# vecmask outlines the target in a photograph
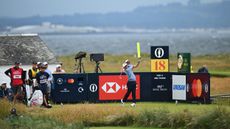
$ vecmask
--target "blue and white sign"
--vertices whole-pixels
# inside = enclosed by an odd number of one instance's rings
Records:
[[[186,100],[186,76],[184,75],[172,75],[172,99],[175,100]]]

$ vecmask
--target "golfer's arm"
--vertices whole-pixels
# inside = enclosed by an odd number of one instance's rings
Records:
[[[120,76],[121,76],[124,70],[123,69],[122,67],[120,71]]]
[[[138,62],[135,66],[132,67],[135,68],[139,67],[140,61],[139,59]]]

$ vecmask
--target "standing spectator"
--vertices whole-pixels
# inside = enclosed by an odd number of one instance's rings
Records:
[[[24,69],[20,68],[20,64],[22,63],[16,62],[15,61],[15,66],[5,71],[5,74],[10,77],[11,81],[11,87],[13,91],[14,96],[13,103],[15,104],[17,98],[21,96],[19,95],[22,94],[22,88],[25,78],[24,78],[25,76],[23,74],[23,70]]]
[[[37,68],[40,72],[41,65],[42,63],[41,62],[37,62]]]
[[[39,89],[42,91],[43,95],[43,105],[48,108],[51,108],[52,107],[48,102],[47,96],[48,94],[47,90],[48,88],[47,89],[48,85],[48,79],[50,75],[46,72],[45,71],[46,67],[43,63],[41,66],[41,68],[40,73],[39,71],[36,75],[36,80],[39,86]]]
[[[47,88],[48,95],[45,97],[47,97],[47,101],[50,96],[51,92],[51,88],[53,85],[53,76],[51,70],[48,69],[48,64],[49,63],[45,62],[43,64],[45,67],[45,73],[46,71],[49,75],[48,82],[48,87],[47,85],[48,90]]]
[[[30,91],[34,91],[35,84],[34,83],[35,81],[33,80],[36,80],[36,75],[39,71],[39,69],[37,67],[37,62],[32,62],[32,67],[33,68],[29,69],[28,74],[29,79],[28,80],[30,88],[31,89],[33,89]]]
[[[125,63],[123,63],[122,67],[124,72],[125,72],[128,77],[128,81],[127,84],[128,90],[125,95],[123,99],[121,99],[121,103],[124,104],[125,100],[126,102],[128,97],[129,97],[130,93],[132,93],[132,100],[133,98],[132,102],[134,102],[130,105],[133,107],[135,107],[136,103],[136,77],[133,72],[133,69],[138,67],[140,63],[140,60],[138,60],[138,62],[135,66],[131,64],[129,60],[126,60]]]
[[[3,82],[0,87],[0,99],[3,98],[4,99],[8,99],[9,101],[13,101],[13,94],[11,89],[9,88],[7,88],[7,83],[5,82]]]

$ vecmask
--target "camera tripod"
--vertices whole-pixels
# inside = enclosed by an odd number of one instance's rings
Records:
[[[99,69],[101,73],[103,73],[102,70],[99,65],[100,65],[100,62],[99,61],[95,61],[96,65],[95,68],[95,73],[98,73]]]
[[[79,62],[77,66],[76,71],[78,73],[85,73],[84,66],[82,62],[82,58],[79,58]],[[76,62],[77,64],[77,59]]]

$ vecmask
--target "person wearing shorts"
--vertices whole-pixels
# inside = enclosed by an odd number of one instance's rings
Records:
[[[36,75],[36,80],[38,84],[40,90],[42,91],[43,95],[43,105],[48,108],[49,108],[53,107],[49,104],[47,99],[48,91],[47,92],[49,74],[46,72],[45,71],[46,68],[44,64],[41,65],[40,73],[39,71]]]
[[[5,74],[10,77],[11,81],[11,88],[13,92],[14,97],[13,102],[15,105],[17,98],[19,98],[22,93],[22,87],[24,83],[25,75],[24,77],[23,73],[24,75],[23,70],[24,69],[20,68],[21,62],[20,64],[17,60],[15,63],[15,66],[5,71]]]

